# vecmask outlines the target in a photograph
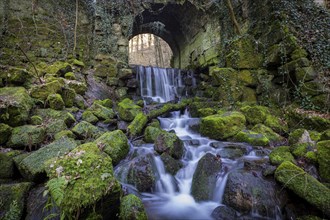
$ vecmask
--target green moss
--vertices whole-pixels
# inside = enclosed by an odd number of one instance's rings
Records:
[[[308,131],[310,136],[311,140],[316,142],[320,140],[322,134],[320,132],[314,131]]]
[[[322,133],[320,139],[321,140],[330,140],[330,129],[326,130],[323,132]]]
[[[303,129],[297,129],[295,130],[289,134],[289,136],[288,140],[290,145],[296,144],[296,143],[300,142],[300,140],[303,135],[304,134],[308,134],[305,132],[309,132],[307,130]]]
[[[296,59],[307,57],[308,53],[306,52],[307,51],[301,48],[298,48],[292,52],[291,55],[291,59],[294,60],[298,60]]]
[[[0,72],[0,81],[2,80],[6,81],[7,84],[13,84],[19,86],[21,86],[25,84],[30,81],[33,76],[25,69],[17,68],[13,67],[9,67],[7,70],[1,71]]]
[[[254,126],[251,130],[251,131],[262,134],[268,139],[271,141],[276,142],[280,141],[282,139],[281,136],[276,133],[270,128],[262,124],[258,124]]]
[[[115,114],[113,110],[107,107],[105,107],[102,105],[95,103],[88,109],[88,110],[92,112],[98,119],[102,120],[113,119],[115,116]]]
[[[167,132],[164,131],[159,134],[155,142],[154,147],[155,151],[156,151],[161,154],[162,153],[166,152],[172,157],[175,159],[181,159],[183,155],[184,151],[183,142],[177,137],[175,133],[171,133]]]
[[[65,74],[64,77],[65,79],[72,80],[76,80],[75,74],[73,72],[69,72]]]
[[[316,164],[317,162],[317,155],[315,151],[309,151],[303,156],[310,162]]]
[[[161,129],[153,126],[149,126],[145,129],[144,134],[144,141],[148,143],[154,143],[157,138],[162,131]]]
[[[23,87],[5,87],[0,89],[0,121],[11,126],[16,126],[24,124],[29,118],[29,114],[32,107],[34,103],[33,101],[27,92]]]
[[[319,166],[319,172],[322,179],[323,180],[327,182],[330,182],[330,168],[329,170],[330,164],[330,156],[329,158],[330,152],[330,141],[328,140],[324,141],[322,141],[317,143],[317,158]]]
[[[308,66],[310,67],[297,68],[295,72],[295,74],[297,82],[306,82],[314,80],[317,76],[317,72],[315,70],[312,66]]]
[[[129,220],[127,219],[134,220],[145,220],[147,219],[147,215],[141,199],[136,196],[132,194],[128,194],[130,195],[125,196],[121,199],[120,208],[120,212],[119,219],[124,220]]]
[[[112,161],[114,165],[118,164],[121,160],[125,158],[129,151],[128,139],[127,138],[124,133],[120,130],[115,130],[117,131],[107,132],[105,133],[97,139],[96,138],[95,142],[98,146],[104,150],[104,152],[108,154],[112,159]]]
[[[64,108],[64,104],[65,105],[61,95],[59,94],[51,94],[47,97],[46,101],[50,107],[51,108],[56,110],[60,110]]]
[[[280,165],[282,162],[287,161],[294,162],[294,158],[292,154],[290,152],[290,147],[288,146],[281,146],[277,147],[273,150],[272,151],[269,156],[270,162],[274,165]]]
[[[238,75],[238,79],[242,82],[244,86],[250,86],[248,87],[256,86],[257,84],[257,80],[255,76],[254,78],[254,73],[249,70],[241,70]]]
[[[85,67],[85,65],[83,61],[80,61],[76,59],[73,59],[72,64],[73,62],[73,65],[81,67]]]
[[[281,120],[277,117],[272,115],[268,115],[267,114],[266,119],[264,122],[265,125],[275,131],[276,133],[283,134],[288,132],[288,127],[286,123]]]
[[[10,147],[14,148],[29,147],[31,148],[36,146],[40,144],[45,138],[46,133],[46,129],[44,127],[28,125],[23,125],[25,126],[16,127],[12,130],[12,134],[7,144]]]
[[[275,176],[276,180],[280,182],[287,188],[291,190],[300,197],[304,199],[308,202],[316,207],[323,212],[328,216],[330,215],[330,189],[325,186],[318,181],[313,177],[308,174],[300,168],[295,165],[291,162],[285,161],[277,168],[275,172]]]
[[[141,111],[141,107],[137,105],[135,105],[133,101],[127,98],[126,98],[118,104],[118,112],[119,116],[122,120],[129,121],[133,121],[136,115],[140,113]]]
[[[82,120],[83,120],[92,124],[94,124],[98,122],[99,120],[93,113],[92,111],[88,110],[86,111],[84,111],[82,115]]]
[[[63,76],[68,72],[72,72],[72,68],[70,64],[66,62],[58,61],[57,61],[52,64],[53,65],[47,66],[47,67],[44,71],[47,73],[54,75]]]
[[[42,100],[46,100],[49,95],[52,94],[60,93],[62,89],[63,84],[62,84],[57,80],[44,84],[40,85],[36,85],[33,87],[32,87],[30,91],[31,97]]]
[[[135,137],[143,132],[143,129],[146,125],[148,121],[148,120],[147,116],[143,113],[138,113],[140,114],[137,114],[133,121],[131,123],[128,127],[128,133],[131,135],[129,136]]]
[[[43,120],[40,116],[34,115],[35,116],[31,116],[30,121],[31,124],[34,125],[41,125],[43,122]]]
[[[66,111],[59,111],[52,109],[36,109],[34,113],[34,114],[39,116],[44,119],[44,124],[46,124],[50,121],[63,120],[68,127],[71,127],[76,121],[74,117],[70,112]]]
[[[235,135],[241,130],[245,129],[245,124],[246,120],[244,115],[239,112],[227,112],[223,114],[219,115],[219,114],[206,117],[201,120],[200,130],[201,134],[209,137],[213,139],[221,140],[226,139]]]
[[[101,132],[98,127],[95,126],[85,121],[82,121],[80,122],[72,128],[72,132],[79,137],[79,138],[84,140],[92,138],[90,139],[92,139],[96,138],[101,135]]]
[[[292,154],[296,157],[302,157],[309,151],[314,150],[314,146],[311,145],[311,143],[298,143],[300,144],[295,144],[291,146],[291,150]]]
[[[94,103],[101,105],[108,108],[112,108],[113,106],[113,101],[110,99],[105,99],[103,100],[95,100]]]
[[[184,109],[188,104],[188,102],[185,102],[183,101],[177,104],[166,104],[161,107],[161,108],[153,110],[147,114],[148,119],[151,119],[156,118],[160,116],[170,112],[172,111],[176,111]]]
[[[14,167],[15,167],[14,163],[13,158],[21,153],[20,151],[10,151],[8,152],[0,152],[0,162],[1,160],[0,167],[0,179],[3,179],[10,178],[14,177]]]
[[[5,144],[8,140],[12,132],[12,128],[8,125],[6,124],[0,123],[0,145]]]
[[[32,181],[39,182],[43,181],[45,177],[45,162],[53,158],[57,157],[62,156],[66,153],[69,152],[77,146],[74,140],[70,139],[66,137],[62,137],[62,138],[57,140],[50,144],[37,150],[30,154],[21,161],[18,165],[19,170],[22,175],[27,179]]]
[[[253,131],[247,130],[242,130],[244,131],[240,131],[232,138],[236,141],[244,142],[248,143],[252,145],[259,146],[265,146],[269,144],[269,139],[264,135]]]
[[[269,114],[269,111],[267,107],[261,106],[245,106],[240,109],[242,111],[246,118],[247,122],[253,125],[261,123],[265,123],[264,122]]]
[[[66,80],[66,83],[68,87],[74,90],[77,94],[84,95],[87,90],[87,86],[84,82],[80,82],[75,80]]]
[[[95,206],[97,202],[106,196],[112,197],[115,200],[119,199],[121,192],[121,188],[119,182],[114,178],[111,158],[107,155],[101,152],[95,143],[86,143],[88,144],[81,145],[64,156],[50,161],[48,163],[47,173],[50,179],[47,183],[47,186],[51,196],[66,218],[73,218],[77,213],[80,210]]]
[[[55,134],[54,139],[57,140],[62,139],[60,138],[66,137],[74,139],[77,137],[73,134],[73,132],[69,130],[63,130]]]
[[[216,110],[212,108],[200,108],[202,109],[198,109],[198,116],[200,117],[204,117],[212,115],[216,113]]]
[[[68,88],[63,88],[61,95],[65,104],[65,106],[70,108],[73,107],[76,96],[76,94],[75,90]]]

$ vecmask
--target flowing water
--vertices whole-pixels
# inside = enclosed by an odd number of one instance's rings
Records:
[[[159,119],[162,129],[169,131],[174,131],[179,138],[184,142],[185,152],[181,161],[183,166],[175,175],[171,175],[165,168],[160,156],[153,149],[153,144],[144,144],[137,146],[131,145],[130,155],[116,167],[115,172],[122,183],[127,183],[128,165],[133,158],[142,155],[152,155],[153,171],[156,178],[156,183],[151,192],[138,192],[144,203],[148,213],[149,219],[212,219],[211,214],[214,209],[222,204],[223,197],[228,175],[232,171],[243,167],[242,160],[233,160],[221,157],[222,167],[218,172],[213,196],[208,201],[196,202],[194,198],[191,194],[191,188],[194,174],[199,160],[207,153],[218,155],[227,147],[233,144],[228,142],[220,142],[204,137],[193,131],[192,127],[199,123],[199,118],[190,118],[188,110],[184,112],[177,111],[172,113],[167,117],[159,117]],[[162,102],[170,100],[175,92],[175,88],[171,88],[168,92],[164,92],[167,86],[153,85],[149,85],[150,78],[139,73],[139,77],[141,81],[141,94]],[[163,80],[169,75],[163,78],[157,75],[162,71],[165,75],[164,69],[158,70],[146,68],[145,74],[155,74],[155,78],[154,83],[164,84],[170,81],[169,85],[181,85],[179,80],[171,80],[177,78],[171,75],[172,79]],[[261,159],[254,152],[252,147],[244,144],[247,151],[243,158],[247,160]],[[160,87],[163,89],[161,94],[150,89],[156,87]],[[244,145],[241,143],[236,143],[236,145]]]

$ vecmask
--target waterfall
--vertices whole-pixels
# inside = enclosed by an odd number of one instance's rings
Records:
[[[141,96],[145,101],[150,102],[150,101],[162,103],[168,102],[179,98],[182,96],[182,92],[184,88],[183,77],[182,70],[178,69],[166,68],[138,66],[137,65],[136,70],[137,73],[136,76],[139,83],[140,92]]]

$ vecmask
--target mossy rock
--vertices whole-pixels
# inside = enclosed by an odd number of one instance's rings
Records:
[[[154,143],[157,138],[162,132],[163,131],[159,128],[153,126],[149,126],[145,129],[144,134],[144,141],[148,143]]]
[[[68,218],[76,216],[77,211],[93,207],[103,198],[107,197],[111,197],[114,202],[118,203],[121,192],[120,183],[114,178],[111,158],[107,155],[99,150],[98,146],[94,143],[87,143],[79,146],[64,156],[48,161],[47,174],[50,179],[46,185],[48,188],[50,194],[55,203]]]
[[[64,76],[66,73],[71,72],[72,72],[72,68],[70,64],[66,62],[58,61],[56,61],[51,65],[47,67],[45,71],[49,74],[60,76]]]
[[[290,151],[290,147],[288,146],[280,146],[278,147],[277,147],[273,150],[272,151],[269,156],[270,162],[274,165],[278,165],[285,161],[287,161],[294,162],[294,158]]]
[[[293,131],[289,134],[289,136],[288,140],[290,145],[296,144],[297,143],[301,143],[310,142],[311,140],[310,135],[309,137],[309,132],[307,130],[299,128]]]
[[[126,98],[118,104],[118,113],[120,118],[125,121],[133,121],[137,114],[139,114],[141,111],[141,107],[137,105],[135,105],[133,101],[127,98]]]
[[[319,132],[315,131],[308,131],[310,135],[311,140],[315,142],[319,141],[321,139],[321,135],[323,135]]]
[[[305,157],[310,163],[317,164],[317,153],[314,151],[309,151],[304,155],[304,159]]]
[[[280,67],[279,66],[279,71],[285,71],[292,72],[297,68],[307,67],[310,66],[311,63],[310,62],[307,58],[303,57],[304,58],[299,58],[295,60],[289,62]]]
[[[112,108],[113,106],[113,101],[110,99],[105,99],[103,100],[95,100],[94,103],[101,105],[108,108]]]
[[[291,55],[291,59],[294,60],[298,60],[296,59],[307,57],[308,53],[302,48],[298,48],[292,52]]]
[[[0,218],[5,220],[18,219],[22,219],[24,214],[24,212],[25,202],[28,195],[29,191],[32,187],[32,183],[27,182],[23,182],[21,183],[5,184],[1,184],[0,187],[0,197],[1,205]]]
[[[198,109],[197,114],[198,112],[198,117],[206,117],[211,115],[216,114],[216,110],[212,108],[200,108],[202,109]]]
[[[329,158],[330,152],[330,140],[325,140],[327,141],[322,141],[317,143],[317,158],[319,166],[319,172],[322,179],[323,180],[327,182],[330,182],[330,168],[329,170],[330,164],[330,156]]]
[[[297,82],[306,82],[314,80],[317,76],[317,72],[315,70],[312,66],[308,66],[310,67],[305,67],[296,69],[295,74]]]
[[[148,120],[147,116],[143,113],[142,112],[138,114],[137,114],[133,121],[131,123],[128,127],[128,129],[127,129],[130,136],[135,137],[139,135],[143,132],[143,129],[146,125],[148,121]]]
[[[288,161],[284,161],[276,170],[275,173],[275,177],[277,181],[281,182],[284,186],[292,191],[300,197],[304,199],[324,213],[328,218],[330,215],[330,189],[325,186],[313,177],[300,168]]]
[[[59,132],[54,135],[54,139],[57,140],[62,139],[60,138],[67,137],[73,139],[77,138],[76,137],[73,133],[72,131],[68,130],[63,130]]]
[[[144,206],[140,198],[132,194],[128,194],[130,195],[124,196],[125,197],[121,198],[120,207],[120,212],[119,219],[124,220],[129,220],[127,219],[134,220],[144,220],[148,219],[147,216]]]
[[[38,150],[33,152],[26,157],[19,163],[17,165],[18,168],[23,177],[31,181],[37,182],[41,182],[45,180],[46,176],[45,170],[46,168],[46,161],[53,158],[57,157],[62,156],[74,149],[77,145],[74,140],[67,137],[63,137],[59,139],[48,145],[43,147]]]
[[[290,149],[291,149],[292,154],[296,157],[304,157],[306,153],[310,151],[314,151],[315,149],[315,147],[313,143],[299,143],[297,144],[291,145]]]
[[[73,72],[69,72],[65,74],[64,77],[65,79],[72,80],[76,80],[76,77],[74,73]]]
[[[189,104],[189,110],[192,117],[200,117],[198,111],[199,109],[208,108],[214,109],[217,110],[223,106],[218,102],[212,101],[204,101],[192,100],[194,101]]]
[[[281,120],[277,117],[272,115],[268,115],[267,114],[266,119],[264,122],[265,125],[270,128],[274,131],[279,134],[283,134],[287,133],[289,129],[286,123]]]
[[[257,102],[257,97],[256,90],[249,87],[242,87],[242,96],[241,100],[242,102],[246,102],[250,104],[256,104]]]
[[[214,194],[213,190],[215,187],[217,179],[217,174],[220,172],[222,164],[220,159],[210,153],[208,153],[202,157],[199,161],[197,165],[196,170],[193,176],[192,182],[191,193],[195,200],[198,201],[206,201],[212,199]]]
[[[94,139],[100,136],[101,134],[101,130],[97,127],[93,125],[92,124],[85,121],[82,121],[80,122],[72,128],[72,132],[79,138],[84,140],[87,139]]]
[[[166,152],[175,159],[181,159],[183,155],[184,151],[184,149],[183,142],[175,135],[177,134],[167,132],[164,132],[160,133],[155,141],[154,147],[155,151],[156,151],[161,154],[165,152]]]
[[[12,127],[10,127],[10,126],[6,124],[0,123],[0,145],[5,144],[8,140],[12,132]]]
[[[267,118],[268,114],[269,116],[269,111],[267,107],[261,106],[245,106],[240,109],[243,113],[245,116],[248,123],[253,125],[261,123],[264,123]]]
[[[57,110],[61,110],[63,109],[65,104],[63,100],[61,95],[59,94],[51,94],[47,97],[46,101],[48,104],[50,108]]]
[[[61,94],[62,97],[66,107],[70,108],[74,106],[75,99],[77,94],[76,93],[74,89],[68,88],[63,88]]]
[[[88,110],[87,110],[83,112],[82,116],[82,120],[83,120],[92,124],[96,124],[99,120],[93,113],[92,111]]]
[[[48,136],[52,137],[57,133],[59,132],[67,129],[67,126],[64,120],[60,119],[49,119],[51,120],[47,121],[47,125],[45,126],[46,128],[46,132]]]
[[[243,131],[239,131],[233,138],[236,142],[237,141],[248,143],[255,146],[265,146],[269,145],[270,140],[263,134],[248,130],[241,130]]]
[[[120,130],[115,130],[117,131],[107,132],[105,133],[97,139],[95,141],[96,144],[102,148],[103,148],[104,152],[108,154],[112,159],[113,164],[116,165],[122,160],[125,158],[129,151],[129,147],[128,140],[125,134]]]
[[[7,143],[7,146],[14,148],[33,147],[37,146],[42,143],[46,136],[46,129],[45,127],[29,125],[25,125],[23,126],[16,127],[12,130],[12,134],[9,139]]]
[[[115,114],[113,110],[107,107],[105,107],[102,105],[95,103],[88,109],[88,110],[92,112],[98,119],[102,120],[113,119],[115,116]]]
[[[70,88],[74,90],[77,94],[84,95],[87,90],[88,89],[86,84],[84,82],[80,82],[76,80],[65,80],[65,84]]]
[[[56,80],[45,84],[37,85],[33,86],[30,91],[31,97],[45,101],[49,95],[59,93],[61,92],[62,88],[65,85],[61,84],[58,80]]]
[[[32,108],[34,103],[32,99],[27,92],[23,87],[5,87],[0,89],[0,121],[11,126],[15,126],[22,125],[29,119],[29,113]]]
[[[238,75],[238,77],[240,81],[241,82],[242,82],[244,86],[252,87],[256,87],[258,83],[256,77],[254,75],[255,73],[249,70],[241,70]]]
[[[244,129],[246,121],[245,117],[242,113],[233,111],[235,112],[227,112],[223,114],[219,114],[208,116],[204,118],[202,118],[200,127],[200,131],[202,135],[209,137],[213,139],[220,140],[226,139],[235,135],[240,131]]]
[[[181,161],[179,160],[177,160],[172,157],[167,153],[165,152],[166,153],[162,153],[160,157],[164,164],[166,172],[171,174],[171,175],[175,176],[178,170],[182,168],[183,165]]]
[[[80,67],[85,67],[85,66],[84,62],[76,59],[73,59],[72,62],[73,65]]]
[[[19,86],[21,86],[25,84],[30,81],[33,77],[33,75],[31,74],[25,69],[13,67],[9,67],[1,71],[0,69],[0,81],[3,80],[8,84]]]
[[[330,129],[327,130],[324,130],[326,131],[322,132],[320,139],[320,140],[324,141],[322,140],[330,140]]]
[[[268,139],[273,142],[278,142],[283,138],[275,132],[270,128],[262,124],[256,124],[251,130],[251,131],[263,134]]]
[[[0,179],[14,178],[14,169],[15,165],[14,164],[13,157],[17,156],[18,155],[22,152],[14,150],[16,151],[0,152],[0,162],[1,160],[0,167]]]
[[[33,115],[32,117],[31,115],[30,122],[32,125],[42,125],[43,121],[42,117],[35,115]]]
[[[124,79],[131,78],[133,76],[133,72],[132,69],[129,69],[123,68],[119,70],[117,78],[118,77],[120,79]]]
[[[40,116],[43,120],[43,121],[46,125],[49,121],[50,122],[58,120],[63,120],[67,126],[67,127],[71,127],[76,121],[74,117],[70,112],[66,111],[58,111],[53,109],[47,108],[49,109],[36,109],[34,112],[35,115]]]

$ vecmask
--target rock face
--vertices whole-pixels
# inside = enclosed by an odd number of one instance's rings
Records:
[[[124,133],[120,130],[118,130],[111,132],[107,132],[105,133],[96,140],[95,141],[95,142],[98,146],[104,150],[104,152],[108,154],[112,159],[112,161],[113,165],[117,165],[120,161],[121,160],[125,158],[129,151],[129,147],[128,140]]]
[[[141,199],[136,196],[132,194],[128,194],[130,195],[125,196],[121,199],[120,208],[120,214],[119,219],[124,220],[130,219],[131,220],[142,220],[147,219],[146,211],[145,210],[142,202]]]
[[[292,163],[285,160],[276,170],[275,175],[276,180],[282,183],[286,187],[293,191],[297,195],[316,207],[321,211],[328,217],[330,217],[330,189],[325,186],[318,181],[313,177],[308,174],[303,170]]]
[[[202,157],[198,163],[196,170],[193,177],[192,183],[191,192],[196,201],[203,201],[212,199],[217,178],[217,174],[220,172],[221,168],[221,160],[215,156],[209,153],[208,153]]]
[[[263,179],[257,175],[253,175],[253,173],[242,170],[235,170],[228,175],[228,178],[224,193],[224,199],[223,203],[228,206],[229,206],[242,213],[248,213],[253,210],[263,216],[274,218],[276,215],[276,207],[278,204],[281,208],[277,198],[274,197],[279,189],[277,189],[275,183],[271,181]]]
[[[235,112],[227,112],[220,115],[220,114],[208,116],[209,117],[202,118],[201,122],[200,129],[201,134],[209,137],[213,139],[221,140],[226,139],[235,135],[241,130],[243,130],[245,126],[246,121],[245,117],[242,113],[233,111]]]
[[[29,117],[29,113],[33,105],[33,101],[26,91],[23,87],[5,87],[0,89],[0,122],[3,122],[11,126],[16,126],[24,124],[28,119]]]
[[[157,138],[155,142],[154,148],[155,150],[156,151],[161,154],[165,152],[166,152],[175,159],[181,159],[183,155],[184,151],[184,148],[183,143],[174,133],[162,132]]]

